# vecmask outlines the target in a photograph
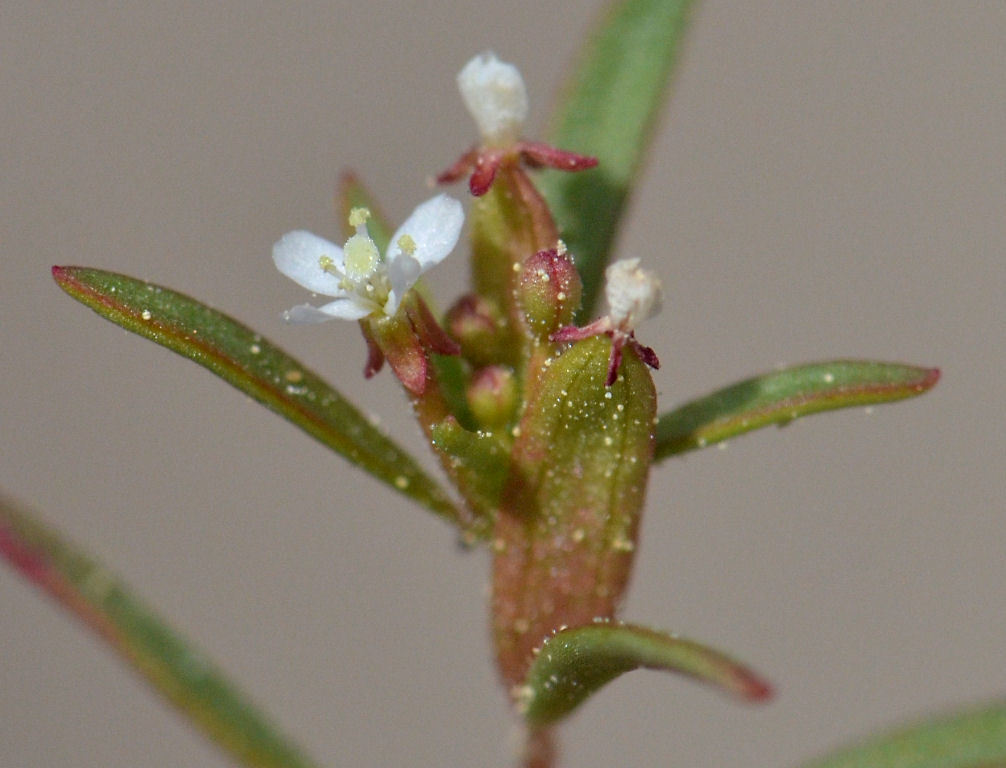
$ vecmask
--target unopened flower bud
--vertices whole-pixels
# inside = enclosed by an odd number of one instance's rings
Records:
[[[461,297],[448,311],[446,317],[446,325],[449,335],[459,343],[462,356],[477,366],[487,365],[500,360],[501,330],[502,321],[499,311],[487,300],[480,296],[472,294]]]
[[[524,263],[518,291],[518,298],[527,324],[536,337],[544,339],[561,327],[571,322],[574,314],[580,304],[582,288],[581,278],[561,243],[559,248],[537,252]]]
[[[523,79],[515,66],[499,60],[494,53],[487,51],[472,58],[457,76],[459,89],[467,107],[477,124],[483,140],[488,146],[506,146],[518,140],[528,113],[528,99]]]
[[[490,430],[505,426],[513,416],[517,395],[517,389],[512,370],[503,366],[494,365],[483,368],[475,373],[472,378],[466,393],[468,405],[478,422]]]
[[[610,309],[609,316],[614,327],[627,331],[635,329],[641,322],[654,316],[660,311],[662,300],[662,284],[658,277],[651,271],[639,267],[640,260],[636,258],[617,261],[611,264],[606,270],[605,294]]]

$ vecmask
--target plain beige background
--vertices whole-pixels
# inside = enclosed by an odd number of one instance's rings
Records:
[[[286,328],[278,313],[306,296],[270,266],[271,243],[293,227],[336,236],[331,197],[340,169],[358,168],[396,221],[430,193],[424,183],[476,137],[454,87],[454,74],[471,55],[490,46],[524,70],[537,126],[574,48],[602,4],[595,1],[427,2],[172,2],[5,2],[0,10],[0,340],[3,352],[0,483],[107,562],[246,687],[325,766],[507,766],[513,729],[490,664],[484,602],[488,558],[457,551],[451,531],[202,370],[107,323],[63,295],[48,277],[51,263],[79,263],[132,273],[193,294],[257,328],[331,380],[419,453],[424,449],[391,378],[362,381],[363,345],[352,324]],[[653,475],[637,568],[624,616],[711,642],[754,664],[779,684],[777,701],[751,709],[676,678],[635,672],[594,698],[562,732],[567,766],[790,766],[889,722],[1006,693],[1001,647],[1006,627],[1004,360],[1006,142],[1006,9],[1001,2],[783,2],[746,5],[712,0],[702,4],[619,249],[660,271],[668,290],[667,310],[639,332],[665,362],[656,379],[664,407],[775,364],[847,355],[942,365],[944,381],[926,398],[885,408],[816,417],[661,466]],[[4,568],[0,572],[0,766],[223,766],[228,764],[83,629]],[[433,275],[443,300],[462,290],[464,251]]]

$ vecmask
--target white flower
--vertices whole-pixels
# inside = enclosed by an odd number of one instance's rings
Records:
[[[610,310],[609,317],[613,326],[624,331],[631,331],[643,321],[654,316],[660,311],[662,300],[662,283],[653,272],[639,268],[640,259],[618,260],[607,267],[605,274],[606,280],[605,293]]]
[[[457,76],[458,85],[465,104],[478,125],[479,131],[485,144],[492,146],[507,146],[516,142],[520,137],[528,111],[528,100],[524,82],[518,69],[511,64],[499,60],[494,53],[488,51],[477,55],[469,61]]]
[[[336,299],[319,307],[308,304],[296,306],[284,313],[284,319],[294,323],[316,323],[334,318],[357,320],[372,314],[395,315],[403,296],[425,272],[443,260],[457,244],[464,217],[460,202],[446,195],[439,195],[419,205],[394,234],[383,259],[365,227],[370,212],[362,208],[352,210],[349,223],[357,229],[342,248],[309,232],[300,230],[287,233],[273,246],[273,260],[279,271],[310,291]]]

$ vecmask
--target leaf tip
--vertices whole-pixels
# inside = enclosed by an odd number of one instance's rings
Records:
[[[918,385],[920,393],[933,388],[939,381],[942,375],[942,370],[938,367],[931,367],[933,368],[923,369],[923,375]]]
[[[743,681],[741,693],[744,698],[754,703],[763,702],[770,700],[775,697],[775,688],[767,681],[757,677],[752,674]]]
[[[70,292],[73,285],[79,285],[79,279],[78,275],[80,268],[71,266],[54,265],[50,268],[52,276],[57,285],[65,291]]]

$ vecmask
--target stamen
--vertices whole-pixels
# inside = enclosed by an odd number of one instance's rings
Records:
[[[411,236],[407,234],[404,234],[398,239],[397,244],[404,255],[413,256],[417,248],[417,244]]]
[[[362,207],[355,207],[350,210],[348,218],[348,223],[354,228],[365,225],[371,216],[369,209]]]
[[[333,259],[326,255],[324,255],[319,258],[319,265],[324,272],[340,277],[344,276],[342,272],[336,267]]]

